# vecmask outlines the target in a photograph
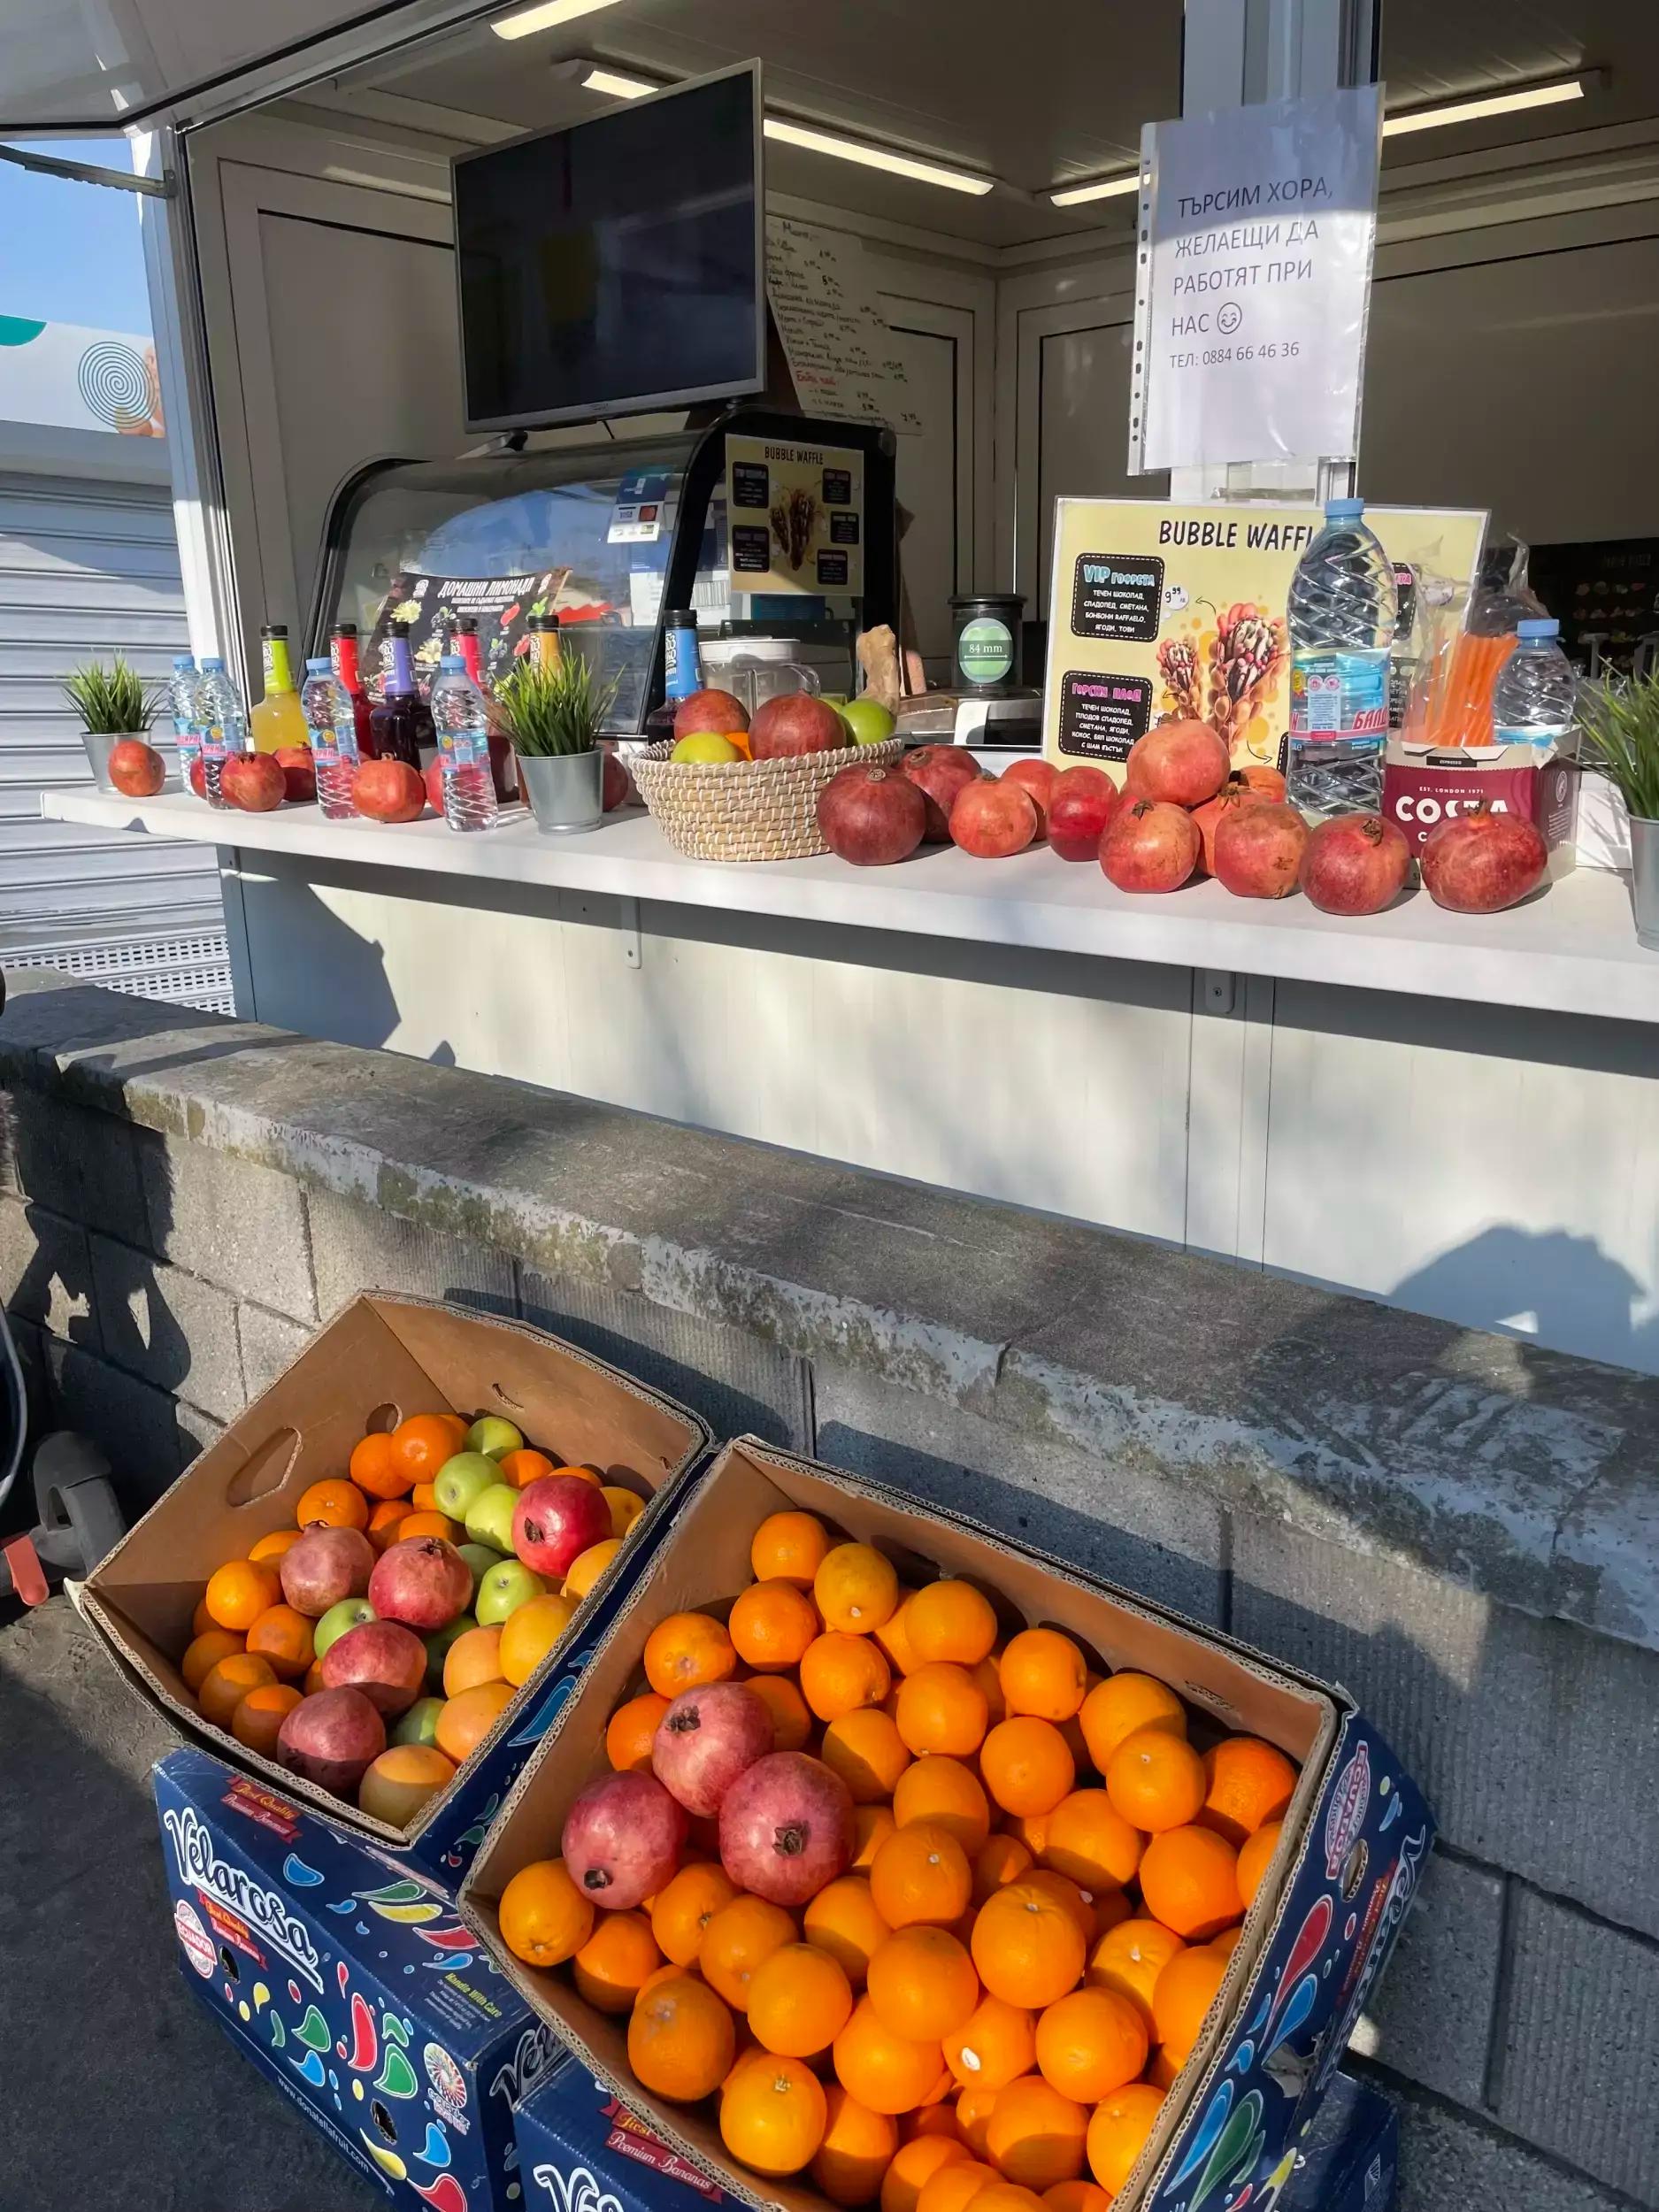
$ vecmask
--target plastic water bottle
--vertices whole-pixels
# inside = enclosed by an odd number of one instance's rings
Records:
[[[359,762],[352,699],[336,680],[329,657],[308,658],[301,703],[311,749],[319,802],[325,818],[332,821],[356,818],[352,791]]]
[[[430,692],[430,706],[439,749],[444,819],[450,830],[474,831],[495,827],[498,816],[490,759],[488,710],[480,692],[469,678],[461,655],[445,653]]]
[[[201,733],[197,718],[197,680],[194,658],[189,653],[174,656],[170,689],[171,705],[182,790],[193,795],[192,773],[202,752]]]
[[[198,698],[205,795],[210,805],[222,809],[228,805],[221,792],[221,776],[227,759],[250,751],[246,711],[240,695],[220,657],[204,657]]]
[[[1398,614],[1394,571],[1377,538],[1363,521],[1363,502],[1353,497],[1327,502],[1325,526],[1302,555],[1291,582],[1288,602],[1292,670],[1287,796],[1293,806],[1315,816],[1378,810],[1381,805],[1384,757],[1389,718],[1389,664]]]
[[[1572,749],[1577,691],[1575,673],[1559,643],[1559,624],[1552,618],[1523,618],[1517,625],[1517,643],[1499,671],[1493,694],[1494,734],[1498,744],[1525,743],[1546,752],[1569,754]]]

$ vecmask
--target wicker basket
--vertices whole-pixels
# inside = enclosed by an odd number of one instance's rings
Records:
[[[880,743],[757,762],[672,763],[672,741],[664,741],[630,758],[629,764],[640,793],[669,843],[688,857],[735,862],[769,861],[819,856],[829,850],[817,820],[817,797],[836,773],[850,764],[887,764],[900,758],[907,746],[895,737]]]

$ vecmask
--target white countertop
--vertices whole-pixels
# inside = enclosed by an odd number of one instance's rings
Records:
[[[522,883],[848,926],[1647,1022],[1659,1022],[1659,956],[1637,946],[1626,882],[1607,872],[1579,869],[1513,910],[1482,918],[1444,913],[1418,888],[1382,916],[1347,920],[1322,915],[1299,895],[1274,902],[1238,900],[1208,879],[1164,896],[1120,894],[1093,864],[1063,864],[1041,846],[1007,861],[979,861],[951,847],[929,847],[900,865],[860,871],[832,856],[763,864],[690,861],[673,853],[648,814],[630,808],[583,836],[542,837],[520,809],[489,833],[458,835],[430,814],[416,824],[327,823],[314,806],[251,814],[215,811],[176,791],[139,801],[73,787],[42,795],[48,818],[206,843],[244,853]]]

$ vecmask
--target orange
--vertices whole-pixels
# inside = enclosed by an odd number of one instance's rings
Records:
[[[1086,1947],[1091,1947],[1100,1932],[1093,1904],[1074,1881],[1048,1869],[1039,1867],[1023,1878],[1026,1886],[1039,1889],[1062,1903],[1076,1922],[1083,1936]]]
[[[312,1620],[284,1603],[276,1603],[259,1615],[248,1631],[246,1650],[265,1659],[278,1677],[287,1679],[302,1678],[314,1660]]]
[[[517,1607],[500,1628],[499,1662],[501,1676],[515,1687],[527,1681],[561,1638],[574,1616],[574,1606],[568,1597],[549,1591]]]
[[[626,1537],[645,1509],[646,1501],[634,1491],[621,1486],[602,1485],[602,1491],[610,1509],[612,1536],[620,1539]]]
[[[983,2212],[1042,2212],[1044,2199],[1033,2189],[1012,2182],[998,2180],[986,2186],[972,2200],[973,2205]]]
[[[630,2013],[644,1983],[663,1962],[646,1915],[637,1910],[601,1912],[590,1936],[572,1957],[572,1972],[580,1993],[597,2009],[611,2014]]]
[[[260,1539],[250,1548],[248,1556],[251,1563],[273,1564],[297,1540],[300,1532],[296,1527],[275,1532]]]
[[[1222,1740],[1202,1756],[1206,1789],[1200,1821],[1217,1830],[1237,1847],[1269,1821],[1279,1821],[1287,1808],[1297,1780],[1297,1769],[1283,1753],[1256,1737],[1235,1736]]]
[[[839,1962],[854,1989],[864,1987],[870,1962],[877,1949],[888,1940],[891,1932],[876,1908],[868,1880],[849,1873],[830,1883],[808,1903],[803,1916],[804,1931],[810,1941]]]
[[[980,1772],[992,1799],[1005,1811],[1020,1816],[1048,1816],[1074,1787],[1076,1765],[1057,1727],[1049,1721],[1028,1716],[1011,1716],[987,1735],[980,1754]]]
[[[1155,2047],[1143,2077],[1143,2080],[1156,2086],[1162,2093],[1172,2086],[1184,2062],[1176,2059],[1161,2047]]]
[[[922,1662],[911,1645],[907,1626],[910,1601],[916,1593],[901,1586],[899,1603],[890,1617],[872,1632],[875,1640],[883,1650],[895,1673],[902,1677],[913,1671]]]
[[[421,1483],[416,1485],[410,1496],[410,1503],[415,1512],[434,1512],[439,1509],[434,1485],[429,1483]]]
[[[957,2082],[964,2087],[995,2093],[1032,2068],[1035,2061],[1034,2017],[1031,2011],[994,1996],[984,1996],[962,2027],[942,2039],[945,2059]]]
[[[784,1579],[804,1590],[811,1589],[818,1570],[832,1547],[829,1533],[822,1521],[808,1511],[784,1511],[765,1517],[757,1530],[751,1542],[750,1563],[757,1580]]]
[[[896,1823],[891,1809],[882,1805],[855,1808],[855,1852],[849,1870],[867,1873],[880,1846],[895,1832]]]
[[[296,1509],[296,1518],[302,1529],[319,1521],[332,1526],[366,1529],[370,1509],[364,1488],[354,1480],[334,1478],[315,1482],[302,1493]],[[390,1452],[390,1439],[379,1433],[363,1440],[352,1455],[354,1461],[372,1445],[381,1446]]]
[[[1042,2200],[1051,2212],[1109,2212],[1112,2199],[1097,2185],[1082,2177],[1055,2185],[1042,2193]]]
[[[1029,1816],[1010,1815],[1000,1823],[1002,1832],[1018,1840],[1031,1855],[1034,1862],[1046,1850],[1048,1823],[1048,1816]]]
[[[972,1584],[956,1577],[932,1582],[913,1594],[905,1607],[905,1635],[919,1663],[949,1662],[972,1668],[988,1656],[997,1638],[997,1620],[990,1601]]]
[[[1238,1891],[1236,1854],[1226,1840],[1208,1828],[1184,1825],[1154,1836],[1148,1846],[1138,1873],[1142,1897],[1148,1913],[1185,1939],[1202,1941],[1242,1916],[1243,1901]]]
[[[812,1595],[826,1629],[844,1633],[867,1635],[886,1622],[898,1607],[899,1591],[896,1571],[884,1555],[869,1544],[849,1543],[834,1547],[825,1555],[813,1578]]]
[[[950,1663],[923,1663],[901,1681],[896,1716],[899,1731],[909,1748],[918,1755],[929,1753],[964,1758],[979,1749],[985,1737],[989,1710],[985,1694],[965,1668]]]
[[[964,2087],[959,2092],[956,2103],[956,2123],[960,2139],[968,2147],[974,2159],[988,2162],[987,2136],[990,2118],[999,2091],[975,2084]]]
[[[562,1594],[568,1598],[580,1601],[589,1595],[611,1568],[622,1547],[622,1539],[611,1536],[588,1548],[572,1562],[566,1574]]]
[[[727,1622],[727,1632],[739,1657],[746,1664],[762,1672],[795,1668],[823,1627],[812,1599],[793,1583],[776,1578],[753,1584],[736,1599]]]
[[[997,2182],[997,2171],[982,2157],[965,2157],[942,2164],[924,2184],[917,2202],[916,2212],[964,2212],[985,2189]]]
[[[696,1964],[707,1983],[729,2004],[741,2012],[746,2011],[753,1971],[777,1949],[797,1939],[796,1924],[781,1907],[741,1893],[729,1904],[718,1909],[704,1927]]]
[[[301,1692],[291,1685],[275,1683],[250,1690],[234,1707],[230,1724],[232,1734],[247,1747],[269,1758],[276,1755],[279,1732],[287,1715],[301,1701]]]
[[[727,1678],[736,1670],[737,1657],[724,1625],[707,1614],[688,1611],[670,1615],[650,1632],[644,1648],[643,1665],[651,1689],[670,1699],[690,1688],[698,1687]]]
[[[405,1828],[433,1797],[455,1777],[454,1763],[434,1747],[424,1744],[392,1745],[373,1760],[358,1787],[358,1805],[365,1814],[394,1828]]]
[[[221,1660],[242,1653],[245,1647],[245,1640],[240,1633],[216,1627],[212,1627],[195,1637],[184,1653],[180,1664],[180,1672],[187,1686],[194,1694],[198,1694],[207,1675]]]
[[[1156,2120],[1164,2101],[1164,2092],[1148,2084],[1131,2084],[1098,2105],[1088,2124],[1087,2147],[1088,2163],[1099,2185],[1114,2195],[1120,2192],[1138,2160]]]
[[[591,1465],[584,1463],[555,1465],[553,1471],[558,1474],[574,1477],[603,1490],[603,1485],[602,1477],[597,1470]]]
[[[826,2092],[810,2068],[797,2060],[780,2057],[741,2068],[727,2085],[719,2103],[719,2127],[726,2148],[740,2163],[756,2173],[780,2178],[800,2171],[811,2162],[821,2145],[827,2124]]]
[[[371,1511],[366,1532],[376,1551],[383,1551],[392,1542],[400,1540],[401,1523],[412,1516],[415,1509],[407,1499],[382,1500]]]
[[[551,1475],[556,1471],[555,1463],[547,1455],[529,1448],[519,1448],[502,1455],[497,1463],[503,1481],[514,1487],[523,1488],[531,1481]]]
[[[670,1879],[651,1902],[650,1922],[653,1937],[663,1955],[675,1965],[688,1967],[695,1964],[707,1927],[716,1913],[732,1902],[740,1893],[718,1866],[699,1863],[684,1867]]]
[[[504,1680],[500,1657],[503,1630],[499,1625],[468,1629],[449,1647],[443,1662],[442,1689],[446,1698],[452,1699],[483,1685]]]
[[[778,2056],[810,2059],[827,2048],[851,2015],[854,2000],[849,1976],[831,1953],[810,1943],[798,1942],[780,1946],[755,1968],[749,1978],[747,2008],[749,2028],[761,2047]]]
[[[806,1651],[798,1666],[801,1686],[807,1705],[820,1720],[832,1721],[862,1707],[879,1705],[892,1685],[887,1660],[872,1639],[841,1632],[829,1632],[816,1638]]]
[[[202,1635],[217,1625],[208,1609],[204,1595],[197,1603],[192,1615],[191,1633],[193,1638]]]
[[[880,1708],[864,1707],[839,1717],[826,1726],[818,1756],[844,1780],[856,1805],[887,1801],[912,1761],[892,1719]]]
[[[1048,1891],[1028,1881],[1011,1884],[995,1892],[979,1909],[972,1930],[972,1954],[986,1990],[1014,2005],[1038,2011],[1074,1988],[1082,1972],[1087,1951],[1086,1939],[1071,1909]]]
[[[1025,2076],[1009,2084],[999,2093],[991,2116],[987,2139],[989,2155],[1003,2178],[1038,2191],[1077,2176],[1083,2170],[1088,2116],[1081,2106],[1039,2076]]]
[[[650,1772],[655,1730],[671,1703],[668,1698],[655,1691],[641,1694],[617,1709],[605,1730],[605,1744],[607,1758],[614,1770]]]
[[[1282,1824],[1278,1821],[1270,1821],[1256,1830],[1240,1848],[1236,1870],[1236,1878],[1241,1899],[1247,1908],[1254,1902],[1282,1832]]]
[[[1087,1892],[1097,1893],[1125,1885],[1134,1878],[1144,1846],[1145,1837],[1122,1816],[1103,1789],[1090,1788],[1071,1792],[1048,1815],[1042,1864],[1070,1878]]]
[[[1090,1900],[1095,1923],[1095,1933],[1097,1938],[1133,1916],[1135,1909],[1126,1893],[1121,1889],[1107,1889],[1093,1893]]]
[[[237,1707],[250,1690],[275,1686],[276,1675],[267,1661],[251,1654],[237,1653],[222,1659],[205,1675],[196,1698],[204,1718],[219,1728],[229,1729]]]
[[[994,1891],[1022,1878],[1033,1864],[1032,1854],[1017,1837],[1000,1832],[988,1837],[975,1858],[973,1869],[973,1896],[975,1903],[983,1903]]]
[[[772,1718],[774,1751],[802,1751],[810,1738],[813,1718],[795,1683],[781,1676],[757,1675],[746,1685],[767,1705]]]
[[[627,2031],[627,2059],[634,2074],[647,2089],[672,2101],[693,2102],[712,2093],[731,2068],[737,2044],[732,2015],[713,1990],[685,1972],[676,1972],[641,1995],[634,2008]]]
[[[1185,1738],[1187,1720],[1181,1701],[1165,1684],[1146,1674],[1127,1671],[1113,1675],[1089,1690],[1078,1717],[1093,1764],[1103,1776],[1113,1752],[1128,1735],[1145,1726],[1163,1726]]]
[[[849,2096],[838,2082],[826,2088],[826,2122],[819,2147],[811,2162],[811,2176],[818,2187],[834,2203],[850,2208],[872,2203],[898,2147],[898,2125],[891,2116],[875,2113]]]
[[[1219,1954],[1225,1957],[1230,1957],[1241,1938],[1243,1931],[1241,1924],[1235,1924],[1210,1939],[1206,1947]]]
[[[368,1482],[362,1486],[380,1496],[407,1494],[417,1482],[434,1480],[444,1463],[464,1447],[454,1440],[454,1424],[457,1417],[425,1413],[409,1417],[391,1434],[393,1470],[400,1479],[397,1492],[378,1489]],[[354,1463],[353,1479],[360,1479]]]
[[[466,1540],[464,1526],[435,1509],[428,1510],[412,1510],[398,1525],[395,1541],[434,1538],[457,1545]]]
[[[1079,2103],[1094,2104],[1141,2075],[1149,2053],[1149,2037],[1140,2012],[1129,1999],[1108,1988],[1085,1987],[1068,1993],[1043,2011],[1036,2028],[1036,2059],[1043,2078],[1064,2095]]]
[[[964,2027],[973,2014],[980,1995],[979,1980],[967,1949],[955,1936],[940,1928],[918,1924],[898,1930],[878,1948],[868,1964],[868,1999],[883,2027],[916,2041],[941,2041]]]
[[[872,2109],[895,2115],[909,2110],[929,2100],[945,2070],[939,2042],[912,2039],[894,2034],[881,2024],[867,1995],[860,1999],[833,2045],[833,2062],[836,2077],[849,2093]]]
[[[880,2183],[879,2212],[918,2212],[918,2202],[922,2187],[934,2174],[949,2164],[966,2162],[969,2154],[961,2141],[952,2137],[931,2133],[905,2142],[895,2153]]]
[[[1087,1669],[1083,1653],[1071,1639],[1055,1630],[1038,1628],[1022,1631],[1009,1642],[1002,1655],[998,1671],[1009,1715],[1024,1715],[1058,1724],[1079,1711],[1087,1691]]]
[[[204,1601],[211,1621],[216,1626],[245,1634],[259,1616],[280,1601],[281,1589],[275,1568],[239,1560],[228,1562],[215,1571],[207,1584]]]
[[[327,1520],[334,1525],[364,1525],[365,1522],[342,1517],[351,1510],[339,1493],[355,1487],[360,1505],[365,1497],[388,1498],[407,1493],[413,1479],[403,1477],[390,1432],[373,1432],[364,1437],[353,1448],[349,1463],[350,1483],[337,1478],[313,1484],[301,1497],[296,1517],[302,1528],[317,1520]]]
[[[957,2128],[955,2104],[948,2100],[949,2092],[948,2088],[941,2101],[918,2108],[900,2117],[899,2127],[902,2139],[906,2141],[923,2136],[941,2136],[960,2144],[963,2139]]]
[[[987,1726],[995,1726],[1008,1717],[1008,1707],[1002,1686],[999,1655],[994,1653],[969,1671],[986,1696],[987,1704]]]
[[[313,1662],[303,1681],[302,1687],[303,1694],[308,1697],[316,1694],[326,1686],[323,1679],[320,1662]]]
[[[516,1694],[513,1686],[502,1680],[482,1682],[447,1699],[437,1717],[434,1732],[437,1747],[459,1767],[478,1748]]]
[[[1154,1992],[1153,2012],[1157,2040],[1175,2064],[1182,2062],[1196,2041],[1210,2006],[1228,1970],[1229,1959],[1224,1952],[1205,1945],[1180,1950],[1161,1971]]]
[[[1107,1793],[1114,1809],[1135,1828],[1148,1834],[1190,1824],[1205,1804],[1206,1777],[1203,1763],[1187,1740],[1156,1724],[1134,1732],[1120,1743],[1110,1760],[1105,1775]]]
[[[971,1856],[983,1850],[990,1832],[990,1811],[984,1790],[972,1770],[954,1758],[933,1754],[910,1763],[905,1763],[891,1790],[895,1818],[901,1827],[920,1821],[931,1821],[953,1833]]]
[[[925,1924],[943,1927],[955,1921],[966,1910],[972,1897],[972,1872],[963,1847],[947,1829],[929,1822],[896,1830],[877,1850],[868,1876],[875,1908],[892,1930]]]
[[[1181,1939],[1161,1924],[1146,1916],[1127,1919],[1102,1936],[1090,1955],[1086,1978],[1090,1985],[1113,1990],[1134,2004],[1149,2032],[1154,2027],[1154,1992],[1162,1971],[1185,1947]]]

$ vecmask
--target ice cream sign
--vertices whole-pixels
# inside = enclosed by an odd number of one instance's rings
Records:
[[[79,430],[157,437],[165,434],[153,342],[148,337],[13,315],[0,315],[0,419]]]

